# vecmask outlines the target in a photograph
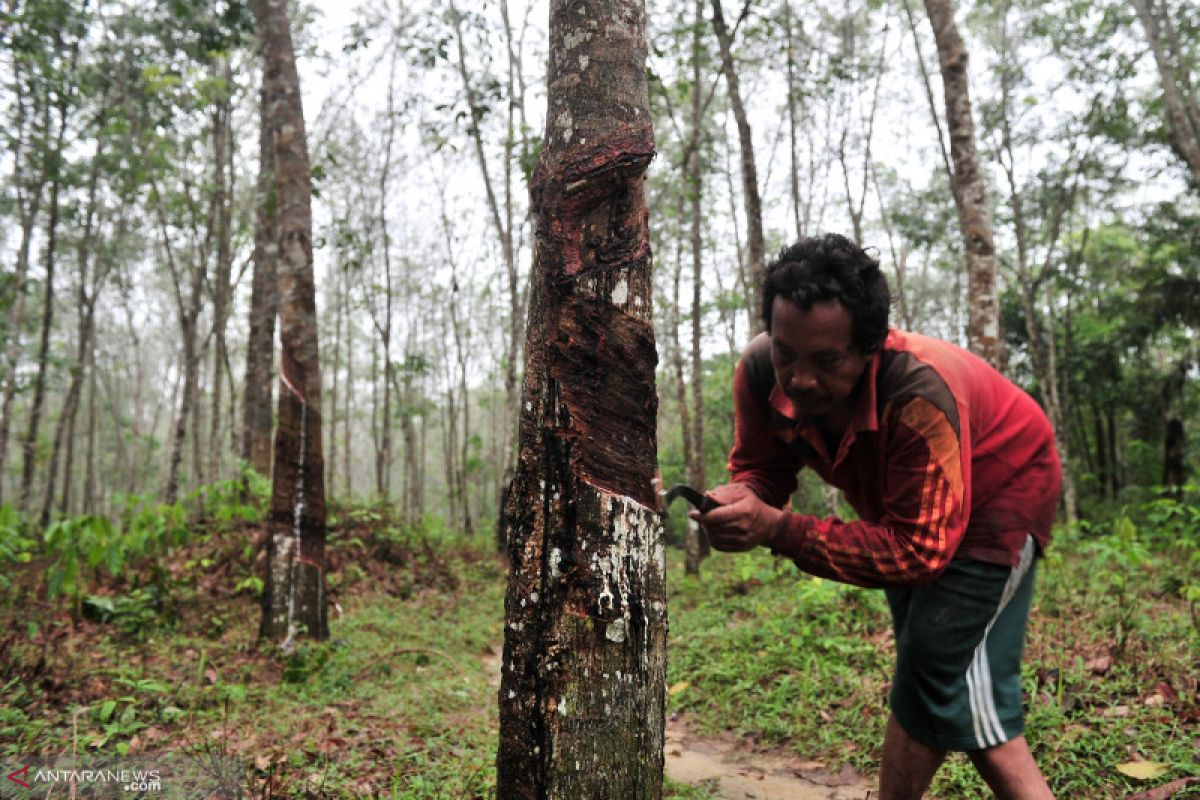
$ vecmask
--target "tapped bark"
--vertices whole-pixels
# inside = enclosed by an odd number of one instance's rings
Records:
[[[320,640],[328,638],[327,605],[325,590],[325,496],[321,425],[321,387],[313,268],[310,170],[304,118],[286,0],[254,0],[254,12],[264,60],[264,92],[269,99],[268,114],[274,159],[274,185],[277,204],[276,239],[279,250],[281,378],[268,530],[268,567],[259,637],[281,641],[281,648],[290,652],[297,636],[304,635]]]
[[[664,555],[652,481],[656,463],[655,349],[651,310],[651,258],[643,180],[655,150],[647,97],[645,15],[642,0],[552,0],[546,136],[531,190],[536,227],[518,464],[507,507],[511,569],[506,602],[506,636],[501,685],[497,796],[505,798],[660,798],[662,789],[666,624]]]
[[[967,70],[968,55],[956,24],[951,0],[924,0],[935,38],[943,81],[947,124],[950,136],[950,149],[954,170],[951,183],[959,200],[958,213],[968,278],[968,342],[971,350],[999,369],[1003,363],[1003,343],[1000,333],[1000,310],[997,286],[997,266],[985,178],[977,153]]]

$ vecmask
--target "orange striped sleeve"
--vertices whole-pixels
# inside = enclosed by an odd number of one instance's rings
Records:
[[[770,547],[776,552],[793,558],[803,570],[839,581],[874,587],[918,584],[933,580],[949,564],[965,532],[964,471],[958,435],[943,413],[923,398],[915,398],[887,414],[879,487],[884,511],[880,519],[845,522],[835,517],[823,519],[793,514],[782,520]]]

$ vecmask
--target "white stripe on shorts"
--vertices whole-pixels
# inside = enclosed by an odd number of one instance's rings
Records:
[[[972,661],[968,668],[966,675],[972,719],[976,739],[980,749],[997,746],[1007,740],[995,706],[990,668],[986,653],[987,636],[998,618],[1012,598],[1032,564],[1034,553],[1034,541],[1031,535],[1027,538],[1021,553],[1019,564],[1014,568],[1005,585],[998,608],[986,626],[984,635],[977,647]]]

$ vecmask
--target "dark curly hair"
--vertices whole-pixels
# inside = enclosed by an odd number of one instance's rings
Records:
[[[791,301],[807,312],[814,303],[837,300],[851,313],[853,320],[853,347],[860,352],[872,352],[882,346],[887,334],[890,297],[887,281],[877,261],[843,235],[827,233],[821,236],[805,238],[781,250],[775,260],[768,264],[763,291],[763,320],[767,330],[771,327],[773,301],[777,296]]]

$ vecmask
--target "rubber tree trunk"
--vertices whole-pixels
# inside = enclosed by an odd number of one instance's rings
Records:
[[[276,275],[278,248],[275,233],[274,157],[267,115],[270,104],[265,84],[260,96],[260,161],[256,189],[256,213],[253,256],[254,268],[252,280],[243,407],[241,456],[254,470],[263,475],[271,474],[272,446],[272,388],[271,373],[273,368],[275,327],[278,310],[278,289]]]
[[[298,635],[326,640],[328,634],[324,547],[326,515],[321,427],[321,390],[313,268],[310,172],[304,118],[286,0],[254,0],[254,11],[264,59],[264,82],[273,151],[280,300],[281,377],[268,528],[268,572],[264,593],[260,639],[280,639],[283,650],[291,650]]]
[[[985,178],[976,150],[975,132],[968,86],[968,54],[958,30],[950,0],[924,0],[935,38],[943,81],[947,124],[950,136],[950,148],[954,171],[952,182],[959,200],[958,211],[968,277],[968,341],[970,349],[997,368],[1002,365],[1003,343],[1000,333],[1000,310],[997,286],[997,265]]]
[[[645,13],[642,0],[551,0],[547,129],[531,192],[535,218],[535,243],[518,462],[507,507],[511,569],[506,600],[506,635],[501,687],[498,798],[659,798],[662,790],[665,659],[667,620],[661,523],[652,486],[656,460],[656,357],[651,310],[651,260],[643,180],[654,150],[645,71]]]

